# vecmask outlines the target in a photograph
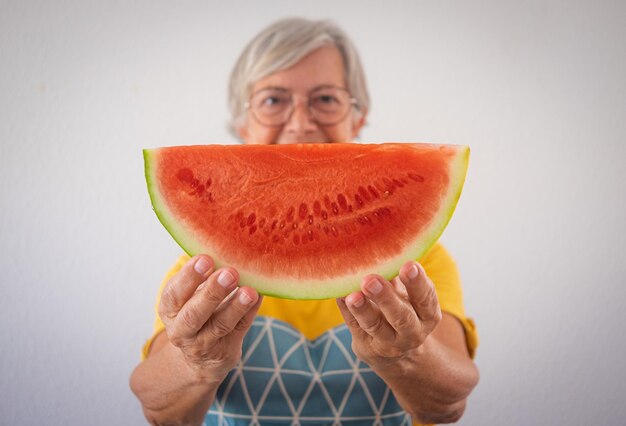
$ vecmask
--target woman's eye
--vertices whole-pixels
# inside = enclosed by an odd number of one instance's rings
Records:
[[[338,99],[331,95],[319,95],[314,101],[323,104],[325,104],[336,103]]]
[[[278,97],[267,97],[264,101],[263,103],[264,105],[273,106],[282,103],[282,99]]]

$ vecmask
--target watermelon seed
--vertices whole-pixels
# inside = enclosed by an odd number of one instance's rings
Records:
[[[279,228],[282,229],[285,227],[285,221],[283,220],[282,219],[279,225]]]
[[[315,214],[319,216],[321,213],[321,204],[320,202],[316,200],[314,203],[313,208]]]
[[[275,243],[277,243],[280,239],[281,238],[277,235],[274,235],[272,238],[272,242]]]
[[[302,202],[299,208],[299,216],[301,219],[305,219],[307,215],[308,211],[308,208],[306,204]]]
[[[205,185],[207,189],[208,188],[210,187],[212,183],[212,179],[210,178],[208,178]]]
[[[194,178],[193,172],[190,169],[186,168],[181,168],[177,173],[177,178],[181,181],[185,183],[191,184]]]
[[[375,198],[379,198],[379,194],[377,190],[373,187],[374,186],[368,185],[368,189],[373,196]]]
[[[336,237],[338,236],[338,232],[336,228],[333,226],[332,225],[331,230],[332,234]]]
[[[410,173],[409,172],[408,177],[417,182],[424,182],[424,177],[420,175],[412,173]]]
[[[342,209],[347,210],[348,208],[347,201],[344,195],[343,194],[339,194],[337,197],[338,202]]]
[[[383,194],[383,198],[385,198],[389,197],[390,193],[389,191],[385,191]]]
[[[294,235],[293,239],[293,243],[296,245],[298,245],[300,241],[300,239],[298,235]]]
[[[386,207],[385,207],[378,209],[380,215],[383,216],[389,216],[391,215],[391,211]]]
[[[243,219],[240,223],[240,227],[243,228],[246,226],[246,221],[244,220]]]
[[[366,189],[362,186],[359,186],[358,190],[361,197],[365,199],[365,201],[370,201],[370,195]]]
[[[365,203],[359,194],[355,194],[354,198],[360,208],[363,204]]]
[[[303,245],[307,244],[308,241],[305,234],[302,238],[301,241]]]
[[[251,226],[251,227],[249,231],[249,235],[251,235],[255,233],[257,229],[257,227],[258,226],[255,225]]]
[[[292,206],[291,206],[288,211],[287,214],[287,221],[292,222],[294,218],[295,208]]]
[[[309,229],[307,232],[308,234],[308,238],[311,242],[313,239],[313,234],[312,230]]]
[[[394,184],[398,187],[402,188],[405,185],[397,179],[394,178],[393,181]]]
[[[298,225],[295,221],[292,226],[294,228],[292,229],[297,229],[298,227]]]
[[[308,216],[308,221],[309,225],[312,225],[313,223],[313,216],[311,215]]]
[[[247,220],[247,224],[249,225],[253,225],[256,219],[256,217],[255,213],[252,213],[248,216]]]
[[[322,214],[322,218],[325,220],[329,219],[328,218],[328,214],[325,210],[320,214]]]
[[[277,224],[277,220],[274,220],[271,226],[271,230],[274,230],[275,229]]]
[[[333,213],[336,214],[338,214],[339,210],[338,205],[334,202],[331,203]]]

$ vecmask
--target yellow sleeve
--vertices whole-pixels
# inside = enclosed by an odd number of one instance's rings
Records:
[[[168,282],[183,266],[190,258],[188,255],[182,255],[167,273],[162,282],[158,291],[156,303],[154,308],[155,312],[155,318],[152,336],[145,343],[142,350],[142,361],[146,358],[150,350],[151,346],[158,334],[164,331],[165,327],[158,314],[158,309],[163,289]]]
[[[456,317],[463,326],[465,331],[466,343],[471,357],[474,357],[479,340],[475,325],[472,319],[466,316],[463,301],[463,297],[458,270],[456,265],[453,259],[446,249],[438,242],[420,261],[427,274],[434,284],[442,311],[444,311]]]

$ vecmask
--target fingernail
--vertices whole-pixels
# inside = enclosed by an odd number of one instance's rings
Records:
[[[241,291],[239,293],[239,302],[243,305],[247,305],[251,303],[252,299],[252,298],[248,296],[245,292]]]
[[[379,294],[382,291],[383,287],[379,280],[373,280],[367,284],[367,288],[369,292],[375,295]]]
[[[234,277],[233,276],[230,272],[225,270],[221,272],[217,279],[218,284],[224,288],[228,288],[234,281]]]
[[[365,301],[363,297],[353,297],[352,299],[351,297],[350,303],[353,307],[358,308],[362,307],[364,305],[364,301]]]
[[[416,265],[412,265],[407,271],[407,275],[409,279],[413,279],[417,277],[419,273],[419,271]]]
[[[203,275],[210,269],[211,265],[209,261],[205,258],[201,258],[194,264],[194,269],[198,274]]]

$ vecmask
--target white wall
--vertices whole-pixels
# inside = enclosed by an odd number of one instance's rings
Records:
[[[622,164],[626,156],[626,4],[622,1],[348,1],[274,2],[225,1],[0,1],[0,372],[0,423],[10,425],[140,425],[144,419],[126,381],[150,332],[155,292],[163,273],[180,251],[153,215],[144,185],[141,148],[166,145],[233,142],[226,130],[225,86],[229,70],[246,41],[271,21],[289,15],[333,18],[350,33],[362,52],[374,105],[362,141],[428,141],[471,145],[472,157],[468,180],[457,211],[443,239],[458,261],[464,280],[467,311],[477,321],[482,342],[476,360],[483,374],[461,425],[584,424],[618,425],[626,416],[625,330],[626,173]]]

